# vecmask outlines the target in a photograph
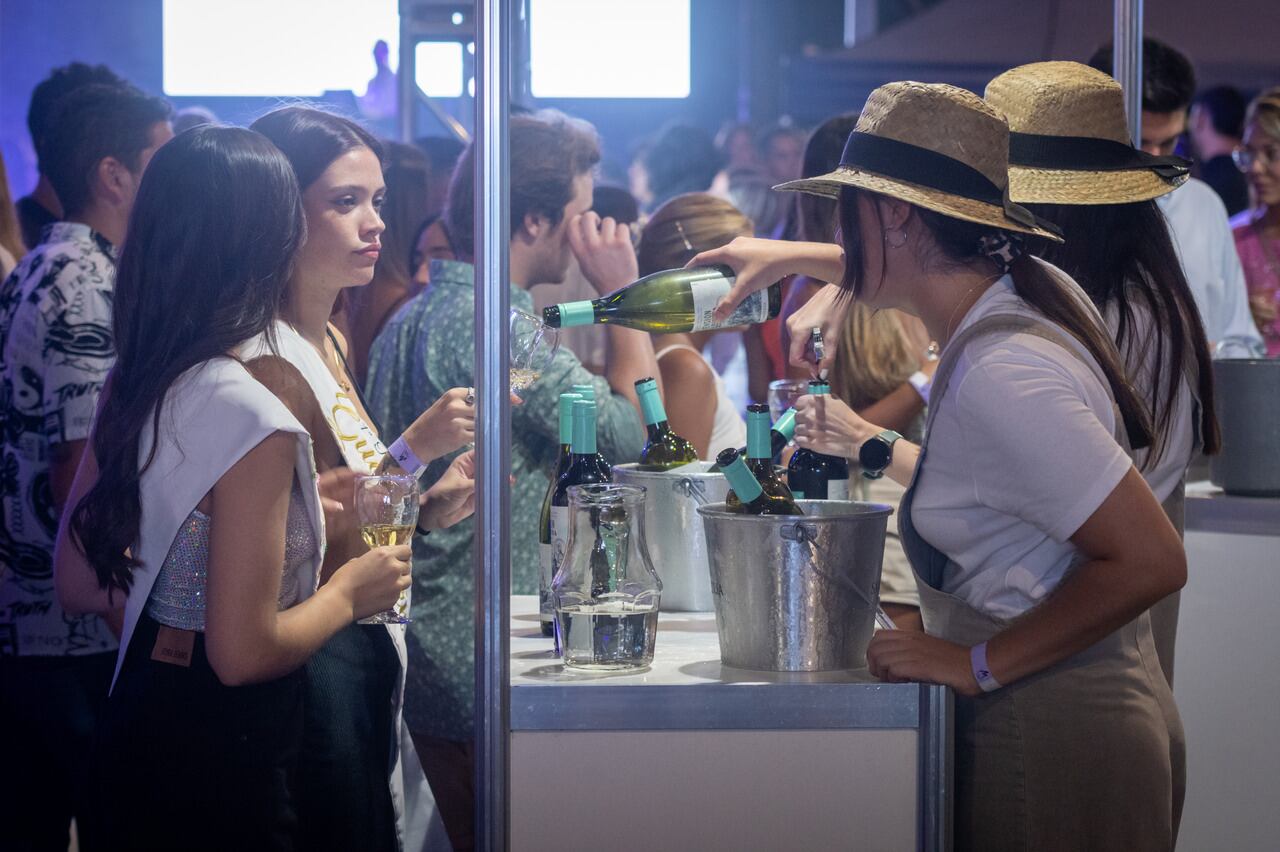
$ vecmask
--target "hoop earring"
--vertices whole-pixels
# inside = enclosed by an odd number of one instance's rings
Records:
[[[907,238],[905,229],[901,229],[896,231],[885,231],[885,243],[891,248],[896,249],[901,248],[905,245]],[[895,241],[890,239],[890,234],[897,234],[899,238]]]

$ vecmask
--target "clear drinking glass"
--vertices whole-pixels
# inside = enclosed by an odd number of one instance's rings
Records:
[[[355,484],[355,507],[362,537],[369,548],[392,545],[408,544],[414,534],[419,510],[419,492],[417,479],[413,475],[358,475]],[[377,624],[410,623],[410,589],[406,588],[400,595],[393,608],[359,620],[360,624]]]
[[[770,382],[767,401],[770,409],[771,420],[776,421],[787,409],[791,408],[800,397],[808,393],[808,380],[802,379],[782,379]]]
[[[559,345],[559,330],[546,325],[540,318],[518,309],[512,309],[510,313],[510,391],[519,394],[533,384],[550,364]]]
[[[556,631],[566,668],[593,671],[622,671],[646,668],[653,659],[662,584],[652,564],[645,541],[644,520],[644,487],[604,483],[569,487],[570,530],[564,557],[552,585],[552,597],[556,613]]]

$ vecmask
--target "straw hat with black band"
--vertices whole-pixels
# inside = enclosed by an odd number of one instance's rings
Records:
[[[1058,229],[1010,200],[1008,189],[1008,127],[1003,117],[973,93],[945,84],[927,84],[907,81],[887,84],[872,92],[847,142],[839,166],[829,174],[783,183],[774,189],[804,192],[834,198],[843,186],[853,187],[893,197],[947,216],[1008,231],[1060,240]]]
[[[984,94],[987,102],[1006,116],[1010,130],[1009,193],[1019,203],[1083,205],[1133,203],[1157,198],[1182,185],[1190,174],[1190,162],[1175,156],[1152,156],[1132,146],[1126,122],[1122,89],[1111,76],[1076,62],[1058,61],[1027,64],[1003,73],[991,81]]]

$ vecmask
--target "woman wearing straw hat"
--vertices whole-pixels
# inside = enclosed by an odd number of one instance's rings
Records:
[[[1067,242],[1033,241],[1028,248],[1077,280],[1106,318],[1131,380],[1153,416],[1153,446],[1135,455],[1136,464],[1172,522],[1181,532],[1186,469],[1196,451],[1216,452],[1221,442],[1214,413],[1210,350],[1200,316],[1162,214],[1154,200],[1186,182],[1190,164],[1176,157],[1156,157],[1130,145],[1121,87],[1111,76],[1076,62],[1042,62],[1018,67],[996,77],[986,89],[985,100],[1005,115],[1010,127],[1010,197],[1061,226]],[[1175,593],[1151,609],[1152,628],[1164,673],[1171,683],[1179,597]]]
[[[693,263],[728,263],[739,275],[721,310],[789,272],[834,282],[792,319],[793,330],[818,325],[835,334],[846,293],[875,307],[895,307],[919,316],[943,351],[932,389],[926,443],[917,447],[827,399],[802,401],[797,440],[824,453],[858,455],[865,472],[910,484],[898,513],[902,541],[916,574],[927,633],[890,630],[876,634],[867,653],[871,671],[883,680],[940,682],[956,690],[956,848],[990,849],[1168,849],[1173,846],[1171,742],[1181,734],[1169,687],[1156,661],[1146,609],[1185,583],[1185,560],[1178,536],[1125,450],[1151,443],[1147,409],[1127,382],[1111,337],[1085,294],[1068,277],[1019,250],[1018,235],[1054,238],[1043,222],[1007,199],[1007,123],[970,92],[943,85],[894,83],[873,91],[835,172],[782,187],[840,198],[840,245],[742,240],[694,258]]]

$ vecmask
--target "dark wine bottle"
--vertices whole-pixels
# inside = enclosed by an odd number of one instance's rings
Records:
[[[827,500],[849,500],[849,470],[847,460],[800,447],[792,454],[788,467],[788,484],[796,499]],[[825,381],[814,380],[808,384],[809,393],[816,396],[829,395],[830,387]]]
[[[610,467],[596,451],[596,407],[594,402],[579,399],[572,402],[572,442],[569,462],[565,471],[558,480],[552,493],[550,509],[550,535],[553,578],[565,556],[570,524],[568,490],[572,486],[612,481]],[[559,639],[557,635],[556,650],[559,654]]]
[[[767,406],[762,404],[751,404],[747,410],[747,424],[748,440],[745,455],[739,450],[738,455],[764,492],[771,497],[783,497],[787,500],[794,500],[789,489],[775,467],[772,459],[770,438],[769,411]],[[731,492],[727,500],[731,505],[735,499]]]
[[[729,447],[717,455],[717,464],[731,485],[726,500],[726,511],[738,514],[803,515],[802,511],[792,498],[785,485],[775,478],[779,488],[767,491],[750,470],[738,450]]]
[[[560,444],[558,454],[542,504],[539,525],[539,547],[540,565],[539,588],[539,617],[543,636],[551,637],[554,633],[555,613],[550,593],[556,567],[553,557],[553,539],[551,525],[551,501],[560,477],[567,471],[571,456],[573,417],[573,402],[583,398],[579,393],[561,393],[558,402],[559,434]]]
[[[671,430],[655,378],[650,377],[639,380],[635,383],[647,429],[647,438],[639,457],[637,469],[647,471],[658,471],[667,470],[697,461],[697,453],[691,443]]]
[[[571,385],[571,392],[580,394],[584,400],[596,403],[596,397],[595,386],[589,383]],[[607,468],[611,468],[610,464],[605,458],[603,454],[597,451],[597,456],[599,463]]]
[[[727,320],[718,323],[712,316],[715,306],[734,284],[735,274],[727,265],[666,270],[653,273],[605,297],[549,306],[543,310],[544,323],[553,327],[569,327],[595,323],[616,325],[657,334],[690,332],[760,323],[778,316],[781,304],[781,282],[751,294],[738,306]]]

